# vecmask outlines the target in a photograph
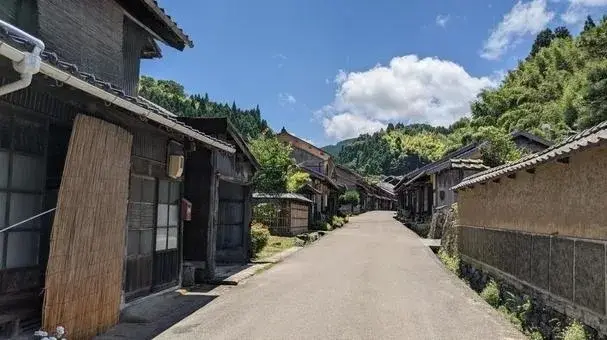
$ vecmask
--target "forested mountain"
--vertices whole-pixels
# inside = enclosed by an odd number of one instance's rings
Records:
[[[607,119],[607,17],[597,25],[588,17],[584,29],[578,37],[572,37],[566,27],[559,27],[554,30],[546,29],[538,34],[528,57],[520,62],[516,68],[510,71],[499,86],[482,91],[471,105],[471,117],[461,119],[448,128],[437,128],[420,124],[408,126],[390,124],[387,128],[372,135],[362,135],[338,152],[337,161],[367,175],[384,174],[400,175],[439,158],[448,152],[473,141],[490,140],[493,147],[483,149],[483,157],[491,166],[520,157],[520,153],[509,140],[508,133],[517,130],[525,130],[550,140],[557,141]]]
[[[321,148],[322,149],[328,153],[334,156],[337,156],[345,146],[352,144],[353,142],[357,140],[357,138],[353,138],[344,140],[332,145],[328,145]]]
[[[203,96],[198,94],[192,95],[186,95],[183,85],[171,80],[158,80],[146,76],[142,76],[139,83],[139,95],[163,107],[180,116],[195,117],[228,117],[230,120],[245,138],[257,138],[264,131],[268,129],[268,125],[266,121],[261,118],[261,113],[258,106],[253,109],[245,110],[238,108],[234,102],[230,106],[226,103],[217,103],[209,99],[207,93]]]

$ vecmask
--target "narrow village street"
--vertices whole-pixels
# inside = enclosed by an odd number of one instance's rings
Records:
[[[223,294],[210,303],[159,335],[156,339],[524,339],[522,334],[453,275],[446,270],[431,251],[424,246],[415,234],[393,219],[392,211],[373,211],[352,218],[349,224],[271,268]]]

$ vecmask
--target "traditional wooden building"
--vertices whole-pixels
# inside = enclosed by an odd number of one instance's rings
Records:
[[[292,146],[292,154],[298,166],[303,170],[309,173],[313,183],[312,184],[316,190],[322,194],[315,196],[313,210],[314,220],[320,220],[324,216],[330,216],[337,213],[338,203],[338,197],[341,189],[335,181],[335,166],[332,156],[321,149],[289,133],[283,128],[277,136],[279,140]]]
[[[137,97],[140,59],[161,57],[157,40],[180,50],[192,45],[188,37],[155,2],[144,0],[125,1],[28,0],[3,2],[0,8],[0,198],[0,335],[12,336],[39,328],[41,319],[46,330],[60,324],[66,327],[72,339],[88,339],[117,323],[121,305],[146,295],[179,285],[183,250],[182,239],[183,221],[188,218],[183,201],[184,183],[183,168],[191,159],[190,150],[209,149],[227,155],[237,152],[233,145],[205,134],[179,121],[170,112]]]
[[[607,310],[606,287],[607,211],[604,198],[607,187],[607,121],[543,150],[511,163],[484,171],[466,178],[452,188],[458,192],[458,218],[459,250],[463,261],[506,281],[541,302],[572,318],[577,319],[595,328],[603,335],[607,334]]]
[[[230,154],[207,148],[191,150],[190,159],[185,168],[185,196],[193,205],[191,220],[186,222],[184,228],[184,260],[204,274],[200,277],[214,278],[216,265],[223,264],[246,263],[249,258],[249,246],[251,214],[251,180],[259,165],[247,146],[246,142],[227,118],[183,118],[178,119],[199,131],[234,145],[236,149],[236,153]],[[210,201],[214,204],[205,204]]]
[[[275,214],[271,216],[256,216],[255,220],[268,226],[271,234],[281,236],[293,236],[308,232],[309,228],[309,212],[311,208],[312,201],[301,194],[291,193],[267,194],[261,193],[253,193],[253,202],[255,206],[271,205]]]
[[[481,149],[487,142],[472,143],[448,154],[438,161],[426,165],[403,176],[394,188],[398,198],[398,208],[403,216],[413,219],[421,220],[429,218],[437,208],[453,204],[456,200],[456,196],[450,188],[458,183],[464,178],[487,168],[481,161]],[[539,137],[523,131],[516,131],[511,134],[511,138],[518,147],[529,152],[536,152],[549,147],[551,143]]]
[[[342,165],[337,164],[335,167],[335,180],[336,184],[345,190],[356,190],[359,194],[360,199],[360,203],[356,207],[344,206],[339,205],[339,210],[343,212],[359,212],[363,210],[365,195],[365,190],[362,186],[364,183],[364,178],[352,170]]]

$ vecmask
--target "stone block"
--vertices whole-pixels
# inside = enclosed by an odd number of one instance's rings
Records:
[[[520,279],[527,282],[531,282],[531,263],[532,241],[532,236],[529,234],[517,233],[516,235],[515,268],[514,275]]]
[[[556,237],[551,238],[550,263],[550,274],[549,291],[553,294],[567,299],[573,302],[573,270],[574,248],[574,242],[573,240]]]
[[[492,266],[496,266],[498,255],[498,246],[499,246],[496,242],[497,236],[497,232],[494,230],[485,230],[484,235],[483,249],[484,255],[484,262]]]
[[[509,231],[499,231],[500,237],[500,248],[499,259],[500,269],[508,274],[515,275],[516,262],[517,252],[517,233]]]
[[[601,243],[597,243],[577,240],[575,242],[575,291],[574,302],[601,314],[605,314],[605,245]]]
[[[532,235],[532,242],[530,266],[531,283],[540,288],[548,290],[549,286],[549,274],[550,252],[550,238],[547,236]]]

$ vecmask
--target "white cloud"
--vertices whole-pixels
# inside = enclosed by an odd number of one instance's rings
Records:
[[[374,132],[382,128],[390,121],[399,121],[407,123],[418,122],[425,122],[437,125],[447,125],[469,113],[469,104],[481,89],[494,85],[493,81],[487,77],[476,78],[470,75],[458,64],[436,58],[428,58],[420,59],[414,55],[393,58],[387,66],[378,65],[368,71],[347,73],[340,69],[336,79],[338,86],[333,102],[316,113],[322,120],[326,135],[336,139],[353,137],[361,133]]]
[[[501,56],[511,47],[515,45],[524,37],[528,35],[535,35],[545,28],[554,17],[554,13],[548,10],[546,0],[533,0],[525,3],[519,0],[513,7],[510,12],[506,14],[502,20],[491,33],[488,39],[484,44],[481,56],[486,59],[497,59]]]
[[[354,137],[364,133],[372,133],[378,131],[387,125],[375,120],[371,120],[363,116],[350,113],[342,113],[334,116],[323,119],[323,126],[327,136],[337,139],[345,139]]]
[[[289,93],[279,93],[278,96],[278,98],[281,104],[295,104],[297,101],[295,97]]]
[[[448,15],[438,15],[435,20],[437,25],[442,27],[446,27],[447,24],[450,18],[450,16]]]
[[[589,13],[592,8],[601,7],[607,6],[607,0],[569,0],[569,6],[566,11],[566,12],[561,15],[561,19],[566,23],[570,25],[578,24],[584,21],[586,17]]]

